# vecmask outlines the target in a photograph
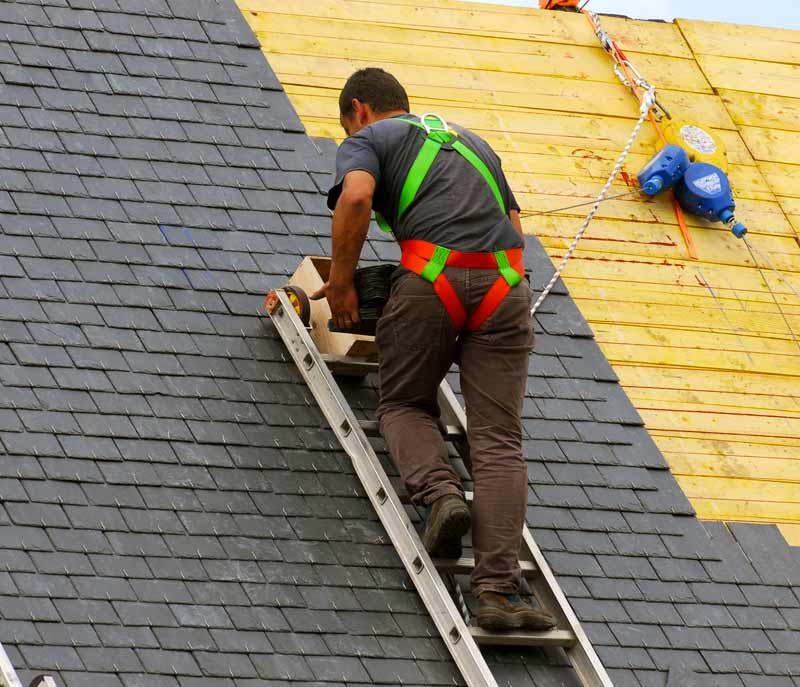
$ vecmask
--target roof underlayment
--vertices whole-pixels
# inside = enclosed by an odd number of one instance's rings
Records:
[[[746,248],[726,227],[688,216],[688,232],[700,259],[691,260],[668,193],[650,201],[634,195],[604,203],[564,275],[572,296],[693,506],[703,519],[776,523],[790,543],[800,545],[800,355],[800,244],[800,192],[796,138],[800,111],[796,71],[800,66],[800,32],[681,20],[673,24],[603,17],[603,24],[633,63],[658,88],[659,100],[675,118],[710,128],[726,148],[739,218],[747,223],[763,277]],[[418,113],[433,111],[481,133],[498,151],[524,211],[546,211],[593,201],[624,145],[639,112],[636,100],[618,80],[587,19],[580,14],[447,0],[420,5],[412,0],[238,0],[310,135],[340,137],[337,96],[342,83],[354,69],[378,62],[404,82]],[[524,218],[525,229],[539,238],[553,260],[561,259],[589,207]],[[636,175],[660,144],[653,126],[645,124],[610,194],[637,190]]]
[[[66,687],[232,687],[371,684],[450,685],[461,681],[348,463],[259,307],[266,289],[282,285],[304,255],[329,253],[329,221],[323,200],[336,150],[332,140],[309,138],[233,0],[50,0],[0,3],[0,294],[0,639],[25,679],[47,670]],[[800,561],[774,526],[699,521],[567,291],[561,284],[537,317],[537,351],[532,359],[524,419],[530,484],[528,522],[618,687],[797,687],[800,683]],[[497,650],[488,653],[500,685],[573,687],[577,681],[556,652]],[[553,271],[539,240],[530,238],[527,259],[538,289]],[[366,261],[393,260],[396,247],[375,232],[365,252]],[[375,405],[374,388],[367,384],[347,388],[354,405],[365,414]]]

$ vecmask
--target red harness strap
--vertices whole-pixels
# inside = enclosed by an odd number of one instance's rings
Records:
[[[460,299],[449,281],[441,270],[432,281],[433,287],[449,315],[456,330],[476,331],[494,312],[512,288],[507,277],[506,266],[498,262],[498,254],[489,252],[461,252],[452,250],[447,253],[446,260],[438,267],[451,266],[497,270],[501,274],[487,292],[477,308],[468,316]],[[443,250],[430,242],[416,240],[400,241],[402,256],[400,264],[404,267],[427,279],[426,268],[435,261],[434,256],[438,249]],[[506,257],[509,266],[520,278],[524,276],[523,251],[521,247],[498,252]]]

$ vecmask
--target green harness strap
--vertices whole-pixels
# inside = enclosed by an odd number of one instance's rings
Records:
[[[425,124],[406,119],[399,119],[410,125],[419,127],[427,132],[427,137],[408,173],[401,191],[398,207],[397,218],[399,219],[413,201],[443,145],[456,137],[446,129],[446,124],[437,114],[423,115]],[[505,215],[506,207],[497,182],[487,165],[471,150],[457,139],[452,144],[452,148],[458,153],[478,171],[489,186],[497,202]],[[392,231],[391,225],[380,213],[376,212],[376,220],[380,228],[388,234]],[[436,123],[431,126],[428,118],[435,119]]]
[[[456,136],[447,130],[447,125],[437,114],[423,115],[422,123],[405,119],[399,120],[427,131],[427,137],[408,173],[401,190],[397,214],[398,220],[414,200],[422,184],[444,144],[451,142]],[[501,210],[506,214],[506,207],[498,184],[491,171],[482,159],[459,140],[454,140],[451,147],[479,172],[490,188]],[[433,255],[419,275],[433,284],[445,268],[451,250],[437,245]],[[499,273],[512,288],[523,279],[510,264],[505,249],[494,253],[497,263]],[[392,233],[392,227],[380,213],[375,212],[376,220],[380,228],[387,233]],[[428,118],[435,118],[435,124],[431,125]]]

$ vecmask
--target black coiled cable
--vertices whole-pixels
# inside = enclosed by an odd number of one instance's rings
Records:
[[[377,323],[389,298],[391,287],[391,276],[397,268],[397,264],[381,264],[357,269],[354,276],[354,284],[359,300],[359,316],[360,322],[353,329],[345,330],[334,329],[330,321],[329,328],[333,331],[344,331],[357,334],[374,335]]]

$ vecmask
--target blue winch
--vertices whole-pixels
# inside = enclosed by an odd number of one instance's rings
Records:
[[[743,237],[747,231],[746,226],[736,220],[734,215],[735,203],[728,178],[725,172],[715,165],[705,162],[690,163],[688,155],[683,148],[674,144],[668,144],[657,153],[642,170],[638,177],[642,191],[650,196],[654,196],[670,188],[674,188],[675,194],[683,210],[690,214],[714,221],[718,220],[726,223],[737,238]]]
[[[638,181],[643,192],[653,197],[664,190],[671,188],[680,181],[690,164],[688,155],[682,147],[674,144],[668,144],[655,155],[651,159],[638,175]]]

